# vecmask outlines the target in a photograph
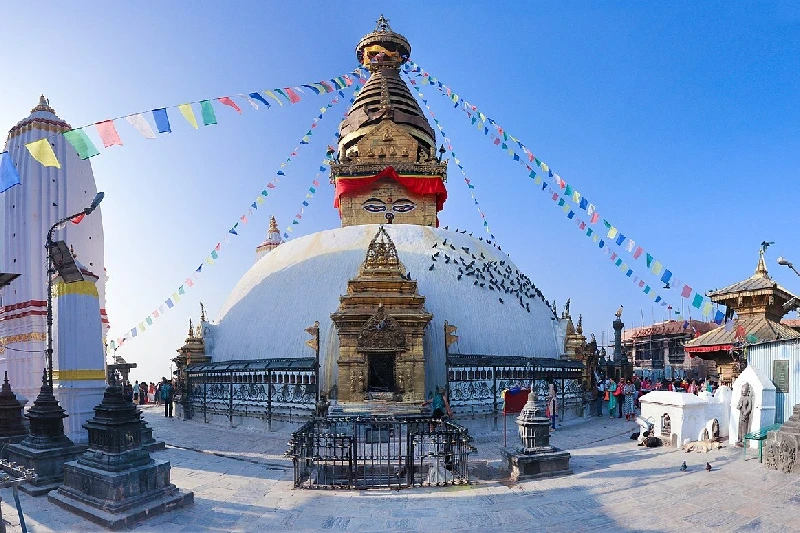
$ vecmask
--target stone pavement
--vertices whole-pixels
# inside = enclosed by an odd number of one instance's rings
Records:
[[[729,447],[707,453],[687,453],[669,448],[641,449],[628,437],[637,427],[631,422],[596,418],[558,428],[550,442],[572,453],[571,465],[576,475],[511,484],[502,479],[502,431],[477,435],[473,471],[477,481],[473,485],[422,489],[351,491],[293,490],[291,463],[283,457],[290,431],[268,433],[255,430],[221,428],[194,421],[164,418],[155,407],[143,408],[157,438],[166,440],[168,448],[153,455],[172,462],[172,482],[182,489],[195,492],[195,505],[143,522],[133,531],[200,532],[255,531],[526,531],[534,529],[551,532],[608,531],[698,532],[711,531],[800,531],[800,477],[767,470],[754,459],[743,461],[741,449]],[[100,527],[58,508],[43,498],[35,498],[19,493],[29,532],[103,531]],[[10,490],[2,490],[2,513],[10,531],[21,531]],[[509,443],[517,443],[515,428],[509,419]],[[685,474],[678,470],[683,460],[690,468]],[[710,473],[703,470],[707,460],[715,467]]]

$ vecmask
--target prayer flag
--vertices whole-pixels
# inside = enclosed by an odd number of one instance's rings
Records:
[[[141,114],[133,114],[125,117],[126,121],[144,137],[150,139],[156,138],[156,135],[153,131],[149,124]]]
[[[86,216],[85,213],[81,213],[81,214],[74,218],[70,221],[73,224],[78,225],[84,218]]]
[[[699,294],[695,294],[695,295],[692,302],[692,306],[699,309],[700,308],[703,301],[703,297]]]
[[[585,198],[581,198],[580,200],[579,207],[584,210],[586,210],[588,206],[589,205],[587,200]]]
[[[565,191],[564,192],[565,196],[570,197],[572,196],[573,190],[571,186],[567,184],[565,187]],[[559,176],[559,180],[560,182],[560,178]]]
[[[182,115],[193,128],[198,129],[198,124],[191,106],[190,104],[182,104],[177,106]]]
[[[607,237],[611,239],[615,238],[616,234],[617,236],[618,230],[614,227],[612,226],[609,230],[607,234]]]
[[[287,99],[287,101],[290,101],[290,99],[288,95],[284,92],[287,89],[280,90],[282,89],[274,89],[274,93],[275,92],[280,95]]]
[[[50,166],[58,168],[62,168],[56,157],[51,145],[46,138],[44,138],[24,145],[34,159],[44,166]]]
[[[633,254],[634,259],[638,259],[644,251],[640,246],[637,246]]]
[[[687,285],[684,285],[681,295],[683,298],[687,298],[691,295],[692,289],[693,288]]]
[[[20,177],[13,162],[9,153],[4,151],[0,156],[0,193],[4,192],[10,188],[21,183]]]
[[[136,337],[138,333],[138,331],[136,327],[135,327],[131,329],[130,333],[131,337]]]
[[[671,270],[665,269],[663,274],[661,278],[661,280],[664,284],[669,283],[670,280],[672,276]]]
[[[282,90],[288,95],[289,101],[293,104],[298,102],[302,99],[290,88],[286,88]]]
[[[663,267],[661,263],[658,261],[654,261],[651,270],[653,274],[657,275],[661,273]]]
[[[183,285],[181,285],[178,290],[178,294],[183,295],[185,294],[185,290]]]
[[[715,314],[714,321],[717,325],[721,325],[724,319],[724,315],[721,311],[717,310]]]
[[[201,107],[202,119],[205,126],[217,124],[215,113],[212,105],[209,100],[202,100],[200,103]]]
[[[266,95],[276,100],[281,107],[283,105],[281,101],[273,92],[269,90],[264,90],[266,91],[263,91]]]
[[[123,144],[114,126],[113,120],[107,120],[94,124],[104,145],[107,148],[114,145],[123,145]]]
[[[165,301],[169,309],[170,308],[174,307],[174,304],[171,298],[169,298]]]
[[[631,239],[628,239],[627,247],[627,251],[629,252],[633,252],[635,246],[635,242]]]
[[[582,199],[580,193],[577,191],[573,191],[573,195],[572,196],[573,202],[577,203],[581,202]]]
[[[646,264],[648,268],[650,268],[652,264],[653,260],[653,256],[648,253],[646,253]]]
[[[702,312],[702,313],[704,317],[710,315],[710,314],[712,310],[712,303],[709,301],[705,301],[703,305]]]
[[[241,113],[242,112],[240,107],[229,97],[220,97],[222,98],[218,98],[218,101],[224,105],[231,107],[239,113]]]
[[[167,133],[171,132],[170,122],[169,121],[167,112],[165,108],[161,108],[159,109],[153,109],[152,114],[157,127],[159,133]]]
[[[63,135],[67,141],[71,144],[78,154],[80,158],[84,160],[99,154],[99,152],[82,128],[63,132]]]
[[[596,211],[591,217],[590,222],[593,224],[597,223],[599,219],[599,215]]]
[[[625,237],[624,235],[620,233],[617,237],[615,241],[616,245],[621,246],[625,239]]]
[[[148,316],[146,319],[147,325],[153,325],[153,320],[151,316]]]
[[[262,103],[267,107],[271,107],[271,105],[261,94],[257,92],[252,92],[254,93],[249,93],[249,98],[251,98],[251,105],[253,105],[257,110],[257,104],[254,103],[254,99]]]

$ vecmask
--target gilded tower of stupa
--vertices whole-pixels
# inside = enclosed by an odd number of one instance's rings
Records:
[[[362,224],[399,223],[437,226],[437,214],[442,208],[447,196],[445,187],[447,163],[437,156],[435,133],[400,74],[401,65],[409,58],[411,47],[405,37],[392,31],[386,19],[381,16],[374,31],[363,37],[356,47],[356,54],[360,63],[369,70],[370,76],[339,128],[338,160],[331,165],[331,183],[336,186],[335,207],[339,208],[343,227]]]

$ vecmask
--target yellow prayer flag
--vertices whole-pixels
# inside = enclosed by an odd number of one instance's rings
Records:
[[[60,169],[61,166],[48,140],[48,139],[44,138],[24,145],[34,159],[44,166],[52,166]]]
[[[609,239],[613,238],[617,235],[618,231],[613,225],[609,230],[607,236]]]
[[[562,209],[562,210],[564,213],[568,213],[570,210],[571,209],[570,204],[566,203],[565,203]]]
[[[534,183],[538,185],[539,185],[542,183],[542,179],[539,175],[536,175],[535,179],[534,177]]]
[[[256,203],[260,205],[261,204],[264,202],[264,197],[262,196],[260,196],[256,198]]]
[[[713,307],[711,302],[707,301],[706,300],[703,306],[702,311],[703,316],[708,316],[711,312]]]
[[[283,104],[281,100],[271,91],[270,90],[267,90],[263,91],[266,95],[276,100],[280,106],[283,106]]]
[[[662,264],[658,261],[654,261],[652,265],[651,270],[654,274],[658,275],[662,270]]]
[[[619,269],[624,272],[627,272],[628,268],[628,265],[624,262],[619,265]]]
[[[599,239],[599,238],[596,232],[592,236],[592,238],[593,242],[597,243]]]
[[[541,167],[544,172],[548,172],[549,170],[549,168],[547,164],[543,162],[541,163]]]
[[[576,203],[580,203],[581,197],[580,193],[578,191],[574,191],[572,197],[573,202]]]
[[[177,107],[185,119],[196,129],[198,129],[198,124],[190,104],[182,104]]]

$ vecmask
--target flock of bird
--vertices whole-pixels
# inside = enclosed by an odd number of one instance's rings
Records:
[[[684,472],[688,472],[688,468],[685,460],[682,464],[679,471]],[[705,470],[708,472],[712,471],[712,464],[711,466],[709,462],[706,462]]]
[[[457,281],[472,281],[473,286],[498,293],[498,303],[503,304],[514,302],[519,304],[521,308],[530,313],[530,299],[539,298],[553,311],[553,320],[557,319],[555,309],[544,297],[542,293],[528,277],[511,266],[508,260],[490,260],[482,251],[472,250],[466,246],[457,247],[446,237],[442,242],[435,242],[432,247],[431,263],[427,270],[432,271],[437,268],[457,270]],[[498,250],[503,251],[497,244],[480,236],[478,240],[494,247]],[[459,231],[456,227],[455,233],[467,234],[466,230]],[[447,225],[443,229],[448,230]]]

